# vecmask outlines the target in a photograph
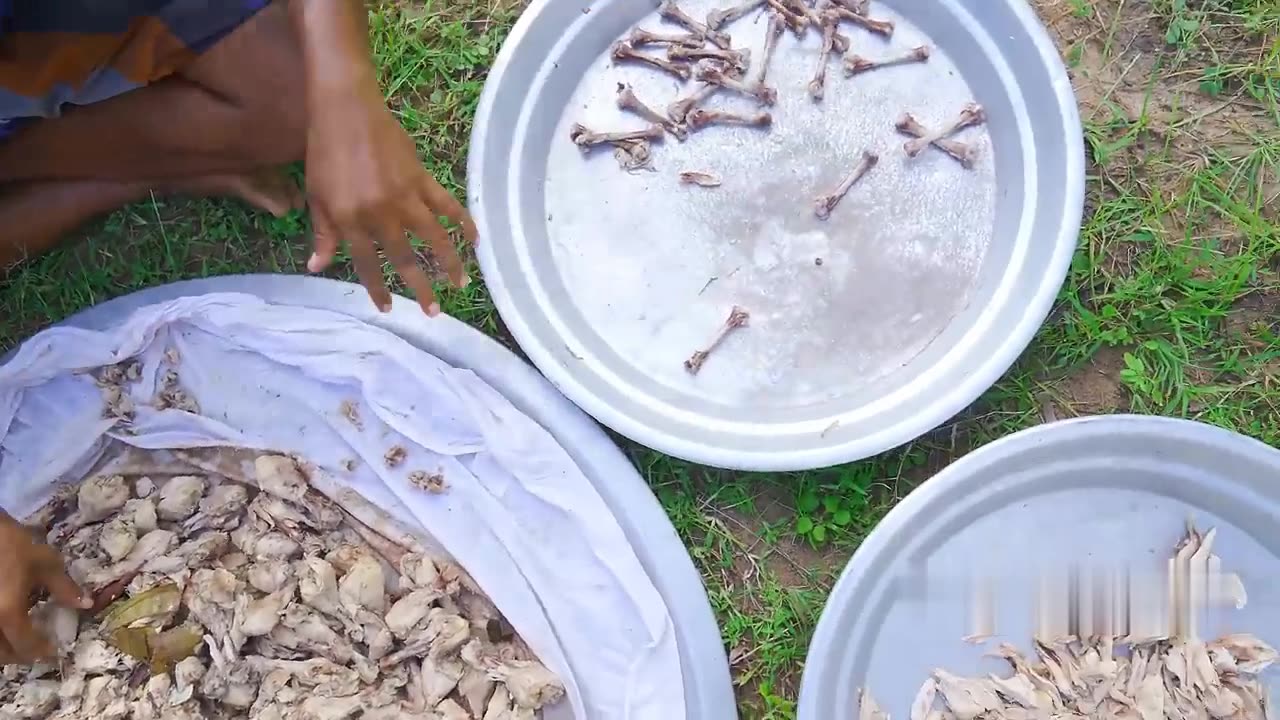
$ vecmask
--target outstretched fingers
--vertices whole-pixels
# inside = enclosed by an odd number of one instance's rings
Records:
[[[382,246],[389,260],[407,288],[411,290],[420,306],[428,316],[439,315],[440,308],[436,300],[431,280],[424,271],[413,247],[400,222],[385,222],[382,227]]]
[[[337,229],[325,210],[317,204],[312,203],[311,212],[313,231],[313,253],[307,263],[308,272],[316,273],[321,272],[329,266],[336,255],[340,239]]]
[[[382,271],[382,266],[374,240],[370,234],[363,230],[345,230],[342,235],[346,240],[358,278],[367,291],[371,299],[381,312],[390,312],[392,305],[391,294],[386,286]]]
[[[423,194],[427,203],[436,214],[443,215],[462,228],[465,239],[468,245],[474,245],[478,240],[476,226],[470,215],[460,202],[433,178],[428,176],[424,184]]]
[[[413,208],[411,220],[411,229],[415,236],[429,244],[436,260],[446,273],[451,284],[458,288],[465,287],[468,283],[462,261],[447,231],[432,213],[432,209],[424,205]]]

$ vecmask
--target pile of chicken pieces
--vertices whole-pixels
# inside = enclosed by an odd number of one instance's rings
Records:
[[[1230,634],[1208,643],[1199,638],[1196,626],[1200,608],[1194,588],[1198,580],[1217,579],[1217,558],[1212,553],[1214,530],[1203,534],[1191,527],[1170,560],[1171,626],[1162,638],[1148,634],[1117,636],[1063,637],[1050,640],[1036,638],[1034,662],[1009,643],[1001,643],[992,654],[1009,662],[1013,675],[965,678],[938,668],[924,683],[911,706],[910,720],[1278,720],[1280,713],[1259,676],[1280,657],[1270,645],[1250,634]],[[860,697],[859,720],[890,720],[865,688]],[[1243,594],[1229,593],[1241,608]],[[1196,564],[1212,569],[1208,573],[1197,571]]]
[[[559,679],[539,662],[466,573],[450,560],[408,551],[378,535],[310,485],[294,458],[266,453],[255,460],[256,488],[214,475],[136,476],[100,475],[63,488],[26,524],[47,532],[49,543],[66,554],[70,575],[96,598],[93,618],[42,601],[32,610],[34,621],[50,634],[60,654],[58,662],[29,668],[6,667],[0,675],[0,718],[7,720],[249,718],[253,720],[344,720],[348,718],[442,720],[530,720],[564,695]]]

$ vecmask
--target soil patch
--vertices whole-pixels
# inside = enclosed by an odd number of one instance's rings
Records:
[[[1119,378],[1120,371],[1124,368],[1123,351],[1116,348],[1103,348],[1096,353],[1087,364],[1066,377],[1056,385],[1060,391],[1060,397],[1055,398],[1058,412],[1066,416],[1075,416],[1112,413],[1129,408],[1128,394]]]

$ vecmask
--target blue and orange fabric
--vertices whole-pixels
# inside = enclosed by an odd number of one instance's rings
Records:
[[[269,4],[269,0],[0,0],[0,139],[30,119],[59,116],[68,105],[86,105],[147,85],[174,73]]]

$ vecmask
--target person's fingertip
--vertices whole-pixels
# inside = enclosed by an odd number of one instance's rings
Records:
[[[438,316],[441,312],[441,305],[437,302],[432,302],[427,309],[427,315],[430,317],[434,317]]]
[[[393,306],[391,302],[381,303],[378,307],[380,311],[385,314],[391,312]]]
[[[457,284],[458,289],[464,289],[468,287],[472,282],[470,276],[464,273]]]

